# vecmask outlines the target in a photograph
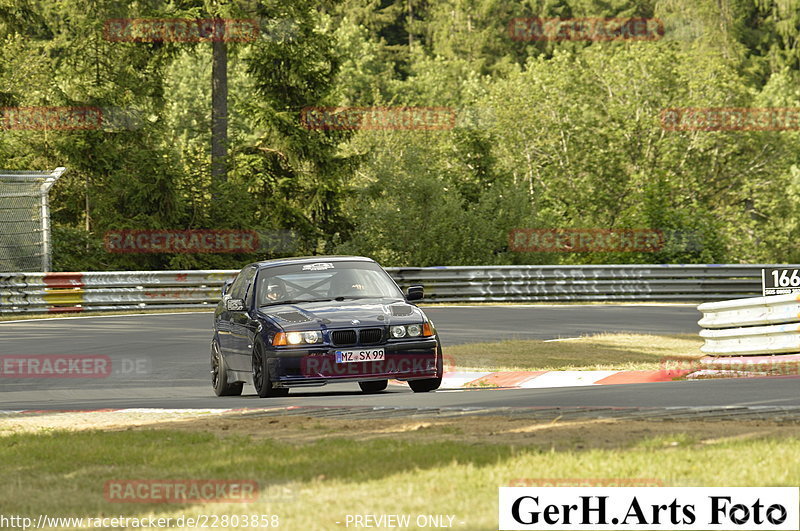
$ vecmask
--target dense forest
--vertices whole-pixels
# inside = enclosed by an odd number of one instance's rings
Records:
[[[373,257],[386,266],[596,263],[800,263],[800,126],[726,129],[664,127],[664,110],[692,108],[800,108],[800,0],[457,0],[231,1],[191,0],[0,0],[0,108],[89,107],[104,112],[100,128],[0,128],[0,168],[14,170],[68,168],[50,193],[55,270],[236,268],[254,259],[313,254],[359,254]],[[117,39],[109,37],[109,20],[160,19],[226,19],[256,21],[255,37],[226,41],[228,136],[223,172],[212,173],[212,43],[201,39]],[[125,229],[248,229],[261,235],[259,251],[252,253],[111,253],[103,246],[106,232]],[[664,234],[664,244],[649,252],[521,252],[510,248],[509,233],[517,228],[654,229]],[[657,19],[660,32],[648,39],[527,38],[513,20],[590,18]],[[452,121],[438,127],[309,127],[302,114],[309,108],[433,108],[450,110]]]

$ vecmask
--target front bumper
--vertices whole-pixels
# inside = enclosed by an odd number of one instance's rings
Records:
[[[424,339],[391,342],[380,345],[360,347],[333,347],[327,346],[304,348],[282,348],[273,350],[267,354],[269,358],[268,365],[273,380],[281,386],[290,387],[320,386],[330,382],[382,380],[388,379],[409,380],[442,377],[442,362],[438,340],[433,337]],[[355,348],[371,349],[384,348],[386,360],[363,362],[336,363],[334,351]]]

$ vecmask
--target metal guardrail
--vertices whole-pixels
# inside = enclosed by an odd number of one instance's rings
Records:
[[[550,302],[583,301],[693,301],[757,295],[761,288],[761,268],[774,266],[750,265],[595,265],[589,266],[465,266],[414,268],[386,268],[403,289],[412,284],[423,284],[428,302]],[[134,271],[63,273],[0,273],[0,313],[49,312],[73,312],[151,308],[165,309],[211,307],[220,299],[220,288],[224,280],[235,277],[236,270],[186,271]]]
[[[699,333],[705,340],[705,344],[700,348],[702,352],[716,356],[774,355],[800,352],[800,295],[778,295],[776,296],[758,297],[702,304],[697,307],[704,314],[699,324],[705,328]]]
[[[234,277],[238,271],[232,270],[211,270],[207,271],[155,271],[56,273],[0,273],[0,313],[48,312],[53,313],[111,310],[192,308],[205,306],[212,307],[220,298],[220,289],[224,281]]]
[[[436,268],[388,268],[400,285],[424,284],[427,299],[444,302],[522,302],[607,301],[692,301],[751,296],[761,293],[761,270],[765,265],[588,265],[584,266],[456,266]]]

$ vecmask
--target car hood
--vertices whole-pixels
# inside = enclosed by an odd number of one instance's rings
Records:
[[[307,330],[312,323],[329,328],[343,328],[377,326],[383,326],[395,324],[419,323],[426,319],[424,313],[414,305],[395,299],[352,300],[300,303],[263,307],[259,311],[268,317],[285,330]]]

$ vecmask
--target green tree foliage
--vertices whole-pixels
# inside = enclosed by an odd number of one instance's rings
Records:
[[[387,265],[570,263],[779,262],[800,260],[796,234],[800,221],[800,134],[796,131],[677,131],[662,127],[662,110],[685,107],[800,107],[799,0],[527,0],[509,3],[498,0],[386,0],[323,2],[304,0],[173,0],[165,3],[152,0],[0,0],[0,107],[85,106],[103,109],[104,124],[99,130],[0,130],[0,169],[69,168],[51,193],[56,267],[63,270],[239,267],[245,261],[284,255],[338,252],[371,255]],[[213,191],[210,173],[210,91],[211,45],[206,42],[118,42],[104,37],[108,19],[135,18],[249,18],[261,28],[256,41],[228,43],[229,126],[228,181]],[[250,229],[292,241],[250,254],[112,254],[103,249],[103,234],[116,229],[209,229]],[[662,39],[643,42],[537,41],[512,39],[508,24],[514,17],[657,17],[666,28]],[[665,245],[656,252],[529,253],[510,250],[508,236],[513,228],[658,229],[665,235]],[[425,106],[452,109],[454,127],[442,130],[309,130],[300,120],[304,108],[337,106]]]

